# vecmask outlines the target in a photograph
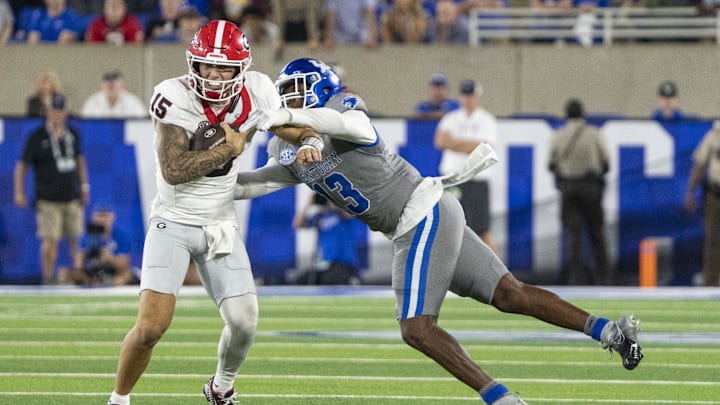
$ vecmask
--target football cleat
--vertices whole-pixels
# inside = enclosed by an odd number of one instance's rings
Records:
[[[528,405],[526,402],[519,398],[513,395],[506,395],[491,404],[492,405]]]
[[[617,321],[607,325],[601,336],[601,346],[605,349],[621,354],[623,366],[630,371],[637,367],[644,356],[641,351],[641,348],[637,342],[637,337],[639,330],[639,322],[632,314],[623,316]]]
[[[236,405],[234,389],[230,390],[223,395],[215,393],[212,387],[213,379],[215,377],[211,377],[208,381],[203,388],[203,392],[208,402],[213,405]]]

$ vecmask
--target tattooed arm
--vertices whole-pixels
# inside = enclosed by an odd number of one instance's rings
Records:
[[[161,172],[165,181],[172,185],[185,183],[203,176],[209,173],[239,155],[244,150],[245,138],[243,133],[233,130],[228,124],[223,124],[226,134],[226,143],[205,151],[189,151],[189,140],[186,135],[185,129],[179,126],[155,121],[155,128],[157,139],[157,155]]]

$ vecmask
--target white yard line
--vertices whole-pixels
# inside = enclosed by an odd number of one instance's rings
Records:
[[[470,397],[426,396],[371,395],[320,395],[298,394],[247,394],[237,393],[238,400],[257,398],[256,399],[353,399],[411,401],[459,401],[478,402],[478,398],[474,396]],[[720,402],[714,401],[690,400],[643,400],[633,399],[623,400],[601,399],[571,398],[534,398],[524,397],[522,398],[533,403],[564,404],[573,404],[582,403],[586,404],[599,403],[625,404],[678,405],[718,405]],[[107,397],[108,393],[79,393],[57,392],[0,392],[0,397],[19,396],[84,397]],[[133,393],[132,397],[145,398],[157,397],[168,398],[201,398],[202,396],[198,394],[164,393]]]
[[[614,300],[621,299],[681,299],[685,300],[702,299],[720,299],[720,289],[709,287],[660,287],[649,289],[625,286],[600,287],[594,286],[571,287],[563,286],[541,286],[556,293],[564,298],[586,298],[590,299],[605,298]],[[395,297],[390,286],[257,286],[258,296],[352,296],[375,297]],[[109,287],[88,288],[69,286],[29,286],[1,285],[0,290],[0,297],[8,295],[102,296],[138,296],[139,290],[138,286]],[[205,290],[199,286],[184,286],[180,292],[179,296],[206,296]],[[450,293],[449,298],[459,298],[455,295]]]
[[[248,362],[261,362],[298,363],[311,362],[315,364],[320,363],[383,364],[435,364],[430,358],[410,359],[351,358],[326,357],[275,357],[254,355]],[[506,366],[510,365],[517,366],[556,366],[597,367],[618,368],[617,363],[601,359],[594,361],[535,361],[513,360],[488,360],[482,359],[482,365]],[[11,360],[18,361],[24,360],[49,362],[54,361],[81,361],[85,362],[96,361],[117,361],[117,355],[87,355],[79,354],[77,355],[0,355],[0,361],[7,361]],[[652,363],[643,363],[643,368],[703,370],[720,370],[720,364],[664,363],[660,364]],[[216,356],[180,356],[155,354],[152,361],[215,361]]]
[[[408,377],[386,376],[352,376],[318,375],[241,374],[237,377],[246,380],[254,379],[263,380],[332,380],[355,381],[388,381],[411,382],[447,382],[458,381],[453,377]],[[720,387],[720,381],[653,380],[623,379],[619,380],[608,379],[601,382],[605,384],[628,385],[669,385],[707,387]],[[115,378],[115,373],[87,373],[25,372],[0,372],[0,377],[54,378]],[[564,385],[573,384],[596,384],[599,380],[591,379],[554,379],[532,378],[516,378],[504,376],[497,376],[496,379],[506,382]],[[143,375],[144,379],[199,379],[206,378],[207,374],[182,374],[148,373]]]

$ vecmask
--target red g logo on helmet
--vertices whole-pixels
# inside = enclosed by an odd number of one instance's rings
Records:
[[[247,37],[243,32],[241,39],[242,46],[243,46],[249,53],[250,49],[249,41]]]

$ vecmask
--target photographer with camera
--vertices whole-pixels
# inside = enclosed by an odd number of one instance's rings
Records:
[[[316,252],[311,268],[300,269],[287,274],[286,281],[292,284],[315,284],[334,285],[359,283],[358,274],[358,259],[355,244],[353,224],[354,218],[327,201],[321,194],[314,193],[306,206],[298,212],[293,221],[294,228],[315,228],[317,232]]]
[[[74,269],[61,269],[60,278],[61,282],[88,286],[101,285],[112,285],[117,286],[137,283],[137,279],[131,270],[130,257],[131,242],[129,235],[119,228],[114,227],[115,217],[114,211],[108,203],[99,203],[93,206],[85,234],[81,237],[80,250],[74,259]]]

